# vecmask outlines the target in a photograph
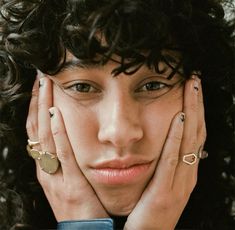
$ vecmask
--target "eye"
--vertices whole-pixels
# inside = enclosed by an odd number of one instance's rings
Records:
[[[82,93],[97,92],[97,89],[90,85],[91,84],[85,83],[76,83],[72,85],[65,88],[65,90],[70,90]]]
[[[167,85],[163,83],[155,81],[150,82],[146,83],[139,88],[138,89],[137,91],[140,92],[147,91],[151,91],[160,90],[166,87],[167,87]]]
[[[62,91],[67,95],[76,100],[80,100],[78,101],[84,100],[88,100],[92,99],[97,98],[101,95],[101,90],[99,86],[95,82],[85,81],[79,81],[75,80],[77,81],[73,81],[62,84],[57,84]]]

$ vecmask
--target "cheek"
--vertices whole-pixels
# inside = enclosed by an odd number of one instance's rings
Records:
[[[76,158],[80,165],[81,165],[88,160],[86,159],[90,157],[88,153],[93,153],[96,149],[92,149],[95,145],[96,135],[95,137],[97,126],[96,119],[94,113],[89,109],[81,105],[67,96],[55,89],[54,96],[54,104],[61,112],[64,122],[66,130],[68,137]]]
[[[149,146],[152,146],[154,152],[160,154],[161,150],[163,146],[169,130],[172,120],[174,117],[178,112],[182,111],[183,99],[183,86],[182,88],[177,90],[177,91],[171,93],[165,97],[160,98],[158,98],[162,100],[156,100],[153,102],[145,106],[143,114],[144,114],[144,122],[143,120],[145,133],[146,138],[150,141]]]

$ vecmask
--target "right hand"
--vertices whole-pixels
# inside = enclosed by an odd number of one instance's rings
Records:
[[[204,116],[204,110],[202,90],[200,80],[195,76],[187,81],[185,85],[183,111],[185,115],[185,122],[182,116],[182,113],[178,113],[174,118],[171,124],[168,135],[165,142],[160,159],[157,165],[154,176],[143,193],[141,198],[129,216],[124,227],[125,230],[173,230],[175,227],[182,213],[197,182],[197,176],[199,159],[194,165],[189,165],[183,162],[183,158],[186,154],[193,153],[197,153],[199,149],[204,143],[206,139],[206,128]]]
[[[106,218],[108,215],[91,186],[80,170],[75,158],[65,127],[62,116],[58,108],[52,107],[53,96],[52,89],[52,83],[50,79],[46,77],[40,78],[40,88],[39,85],[39,78],[38,76],[34,83],[26,126],[29,139],[33,141],[39,141],[40,145],[33,147],[36,149],[50,152],[56,154],[60,162],[61,166],[55,174],[48,174],[42,171],[36,159],[36,165],[37,177],[42,187],[58,222],[65,220],[75,220],[101,218]],[[50,119],[49,108],[52,115]]]

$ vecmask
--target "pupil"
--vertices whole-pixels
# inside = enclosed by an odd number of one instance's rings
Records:
[[[76,90],[86,92],[88,92],[90,88],[91,87],[87,84],[77,84],[76,86]]]
[[[147,83],[146,88],[149,90],[155,90],[160,88],[158,83]]]

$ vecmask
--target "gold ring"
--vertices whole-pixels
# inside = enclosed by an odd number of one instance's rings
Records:
[[[196,153],[187,153],[189,154],[185,154],[183,157],[183,162],[189,165],[192,165],[196,163],[198,157],[197,157]]]
[[[31,141],[29,138],[28,140],[28,144],[31,148],[32,147],[39,144],[41,143],[38,141]]]
[[[56,155],[53,154],[47,151],[41,151],[34,149],[28,144],[26,147],[28,153],[30,157],[31,157],[36,160],[38,160],[40,167],[43,171],[49,174],[54,174],[58,169],[60,165],[60,163]]]
[[[204,150],[203,149],[203,145],[201,145],[197,153],[191,152],[193,153],[189,153],[184,155],[182,161],[183,159],[183,162],[189,165],[192,165],[196,163],[197,159],[204,159],[208,157],[208,153]]]

